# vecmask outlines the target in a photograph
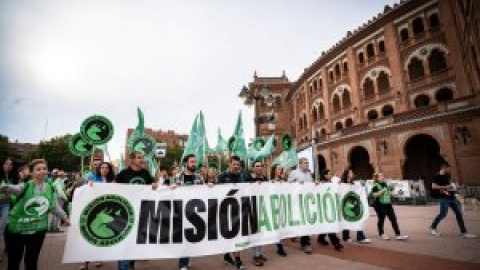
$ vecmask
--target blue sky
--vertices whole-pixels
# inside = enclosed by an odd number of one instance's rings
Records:
[[[238,111],[243,110],[246,138],[253,137],[253,108],[246,108],[237,95],[242,86],[252,80],[254,69],[261,76],[280,76],[284,70],[291,81],[295,81],[304,69],[341,38],[383,10],[386,4],[393,5],[394,1],[367,0],[361,1],[249,1],[163,1],[91,0],[74,1],[62,0],[0,0],[0,133],[6,135],[12,140],[37,143],[41,140],[69,133],[77,133],[83,119],[94,114],[100,114],[112,119],[117,133],[108,145],[114,159],[123,151],[127,128],[136,126],[136,107],[140,106],[144,111],[146,125],[155,129],[171,129],[187,134],[196,113],[203,109],[210,145],[216,145],[216,128],[221,127],[224,137],[229,137],[233,131]]]

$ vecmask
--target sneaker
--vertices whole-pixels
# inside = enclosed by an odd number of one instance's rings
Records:
[[[79,267],[78,269],[80,270],[84,270],[88,269],[88,262],[84,262],[86,263],[82,263]]]
[[[384,240],[390,240],[390,237],[388,235],[384,234],[383,233],[380,237]]]
[[[436,236],[437,236],[437,237],[441,235],[438,231],[432,228],[429,228],[428,231],[431,235]]]
[[[223,259],[225,264],[228,265],[234,266],[236,265],[234,260],[233,260],[229,254],[225,254],[227,255],[224,255],[224,259]]]
[[[347,239],[343,240],[344,242],[353,243],[353,240],[351,239]]]
[[[477,235],[468,233],[463,233],[462,236],[463,238],[468,239],[474,239],[478,238]]]
[[[345,248],[344,247],[343,245],[339,243],[340,244],[335,245],[334,248],[336,251],[340,251]]]
[[[304,246],[303,249],[306,254],[311,254],[312,253],[312,249],[310,245],[306,245],[308,246]]]
[[[243,265],[242,261],[238,261],[233,265],[235,265],[237,270],[240,270],[245,269],[247,268]]]
[[[358,243],[365,244],[370,244],[372,242],[371,239],[366,238],[357,242],[360,242]]]
[[[183,267],[181,268],[179,269],[181,270],[188,270],[188,267]]]
[[[405,240],[406,240],[410,237],[406,235],[397,235],[395,238],[395,239],[400,241]]]
[[[264,264],[263,260],[258,256],[257,257],[253,257],[253,264],[256,266],[263,266]],[[238,270],[238,267],[237,268]]]
[[[259,258],[264,262],[268,261],[267,258],[262,255],[259,255],[258,258]]]
[[[103,263],[101,262],[96,262],[95,265],[96,268],[99,268],[103,266]]]
[[[277,252],[278,255],[284,257],[288,256],[287,255],[287,254],[283,248],[282,249],[278,249]]]

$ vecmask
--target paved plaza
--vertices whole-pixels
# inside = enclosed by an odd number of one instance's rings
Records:
[[[345,248],[343,252],[335,252],[332,247],[324,247],[318,245],[312,240],[314,251],[312,255],[306,255],[298,248],[298,244],[289,240],[283,240],[289,254],[286,258],[279,257],[275,252],[275,247],[271,245],[265,248],[265,256],[270,260],[263,266],[258,269],[354,269],[403,269],[407,270],[426,269],[430,270],[449,269],[469,270],[467,269],[480,269],[480,239],[464,239],[459,236],[459,231],[453,213],[449,213],[448,217],[441,223],[438,229],[442,233],[442,237],[435,237],[428,234],[426,230],[431,221],[438,211],[438,205],[430,205],[426,206],[395,206],[403,234],[408,234],[411,238],[407,242],[389,241],[383,241],[376,234],[376,217],[372,208],[370,213],[371,217],[367,222],[365,232],[374,242],[369,245],[363,245],[356,243],[345,243]],[[71,270],[78,269],[79,264],[61,264],[66,233],[61,234],[49,234],[44,245],[39,263],[39,270]],[[211,270],[224,269],[234,269],[223,264],[220,255],[192,259],[192,270],[207,269]],[[168,259],[142,262],[138,263],[136,269],[178,269],[177,260]],[[480,235],[480,209],[478,210],[468,210],[464,213],[467,226],[470,232]],[[248,269],[257,269],[251,262],[250,250],[242,251],[242,258]],[[105,262],[101,269],[109,270],[117,268],[115,262]],[[387,219],[385,226],[387,234],[393,234],[390,224]],[[0,263],[0,269],[6,269],[6,261]],[[88,269],[96,269],[93,265]]]

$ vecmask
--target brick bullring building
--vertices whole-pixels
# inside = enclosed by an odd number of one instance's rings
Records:
[[[370,178],[375,170],[381,170],[389,178],[412,179],[425,179],[427,188],[442,162],[447,161],[451,166],[454,179],[463,184],[479,185],[480,143],[480,1],[442,0],[412,0],[385,7],[384,11],[354,31],[349,31],[343,39],[325,52],[301,74],[297,81],[291,83],[284,74],[280,77],[259,77],[256,73],[249,87],[252,92],[259,93],[261,89],[268,88],[272,97],[256,100],[256,116],[259,135],[280,134],[287,132],[292,134],[299,149],[313,146],[316,172],[328,168],[339,174],[350,165],[359,177]],[[275,115],[274,119],[268,123],[258,122],[264,115]]]

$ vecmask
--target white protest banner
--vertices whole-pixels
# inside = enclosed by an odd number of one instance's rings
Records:
[[[261,183],[217,185],[212,187],[206,185],[178,187],[174,189],[163,187],[154,191],[150,186],[114,184],[96,184],[79,188],[75,193],[70,228],[68,233],[63,262],[102,261],[115,260],[173,258],[217,254],[241,250],[249,247],[275,243],[284,238],[323,233],[338,232],[344,229],[361,230],[365,221],[369,215],[365,191],[361,186],[342,184],[335,184]]]

